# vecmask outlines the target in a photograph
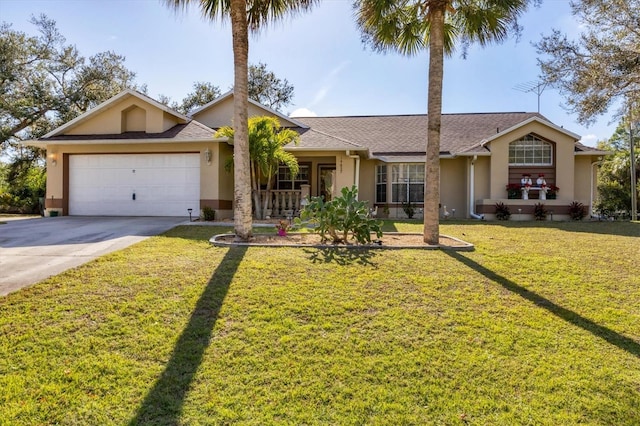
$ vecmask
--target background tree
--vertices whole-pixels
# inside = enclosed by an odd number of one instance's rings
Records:
[[[266,64],[260,63],[257,65],[249,65],[248,72],[248,94],[249,98],[278,111],[282,111],[283,108],[290,104],[293,97],[294,87],[285,79],[283,80],[277,77],[274,72],[268,70]],[[195,82],[193,85],[193,91],[188,94],[180,103],[172,102],[170,98],[164,95],[158,95],[158,101],[186,115],[212,101],[221,95],[220,87],[208,82]]]
[[[252,235],[251,189],[249,169],[248,122],[248,56],[249,42],[248,37],[249,29],[256,32],[266,24],[281,18],[286,15],[308,9],[318,0],[192,0],[198,3],[204,17],[211,20],[224,19],[229,18],[231,23],[232,39],[234,58],[234,116],[233,121],[234,133],[234,228],[238,239],[246,242]],[[166,4],[175,9],[183,8],[193,1],[187,0],[164,0]]]
[[[440,161],[439,157],[442,101],[442,86],[444,70],[444,55],[453,53],[457,44],[461,45],[464,54],[469,43],[476,42],[483,46],[493,41],[503,41],[511,31],[519,33],[518,17],[527,7],[528,0],[497,0],[475,1],[449,0],[401,0],[391,1],[369,0],[356,0],[354,4],[358,23],[363,35],[363,41],[379,51],[391,50],[407,55],[413,55],[425,49],[429,49],[428,94],[428,132],[426,146],[424,208],[424,242],[437,245],[439,240]]]
[[[274,72],[268,70],[266,64],[262,63],[249,66],[248,89],[248,94],[249,98],[273,109],[282,112],[282,109],[291,103],[293,97],[294,87],[285,79],[283,80],[277,77]]]
[[[0,24],[0,143],[3,150],[25,138],[37,137],[70,120],[133,84],[135,74],[124,67],[124,57],[109,51],[96,54],[88,58],[83,57],[75,46],[66,44],[66,40],[57,29],[55,21],[41,15],[30,20],[37,27],[40,36],[30,36],[22,32],[12,30],[10,24],[4,23]]]
[[[624,212],[629,216],[631,212],[631,180],[628,123],[620,122],[613,136],[607,141],[598,142],[598,148],[613,153],[604,158],[598,172],[598,200],[595,207],[602,214],[612,214],[616,212]],[[640,176],[640,156],[639,149],[636,153],[636,177]],[[635,134],[634,142],[637,147],[640,143],[640,135]]]
[[[30,19],[40,34],[33,36],[12,29],[9,23],[0,23],[0,157],[10,161],[6,178],[8,186],[6,190],[24,210],[26,202],[34,211],[37,207],[37,198],[44,193],[44,150],[20,145],[21,140],[38,138],[64,123],[69,121],[133,84],[135,75],[124,66],[124,57],[109,51],[96,54],[88,58],[81,55],[75,46],[67,44],[65,39],[57,29],[55,21],[41,15]]]
[[[571,40],[559,30],[555,30],[536,44],[538,53],[545,56],[539,59],[543,79],[559,89],[566,98],[569,109],[578,115],[579,121],[586,124],[592,123],[598,115],[603,114],[615,102],[625,101],[618,115],[626,114],[627,101],[633,101],[637,104],[640,97],[640,21],[638,17],[640,13],[640,0],[581,0],[571,2],[572,12],[584,30],[577,41]]]
[[[299,144],[299,134],[291,129],[283,129],[278,119],[274,117],[261,116],[259,117],[252,117],[248,120],[250,161],[250,167],[253,202],[257,219],[262,219],[269,204],[270,192],[273,185],[273,177],[277,174],[280,164],[284,164],[290,171],[293,176],[297,175],[299,171],[299,165],[294,155],[284,150],[284,146],[290,143]],[[226,126],[216,132],[215,137],[227,137],[234,140],[234,128]],[[263,184],[267,187],[265,197],[261,200],[260,191]],[[234,164],[232,160],[227,165],[228,170],[233,168]]]
[[[221,95],[220,87],[208,82],[193,82],[193,91],[187,94],[180,103],[174,102],[167,96],[162,94],[158,96],[158,101],[163,104],[185,115],[190,115],[190,113],[212,101]]]

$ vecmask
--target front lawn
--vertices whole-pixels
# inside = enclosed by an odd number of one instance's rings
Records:
[[[440,231],[475,244],[475,252],[419,251],[343,251],[289,248],[214,248],[207,239],[228,229],[199,226],[180,227],[0,299],[0,425],[62,424],[69,425],[349,424],[544,425],[575,424],[640,425],[640,223],[446,222]],[[421,232],[422,225],[388,221],[385,230]]]

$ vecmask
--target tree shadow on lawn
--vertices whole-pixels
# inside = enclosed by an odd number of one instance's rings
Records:
[[[310,255],[309,257],[312,263],[335,263],[342,266],[356,263],[362,265],[366,265],[377,266],[374,262],[371,261],[377,254],[373,251],[366,248],[352,247],[353,248],[335,247],[327,247],[329,248],[304,249],[304,252]]]
[[[517,220],[501,221],[458,220],[454,221],[450,220],[448,221],[441,221],[440,224],[455,225],[491,225],[512,228],[542,228],[555,229],[568,232],[576,232],[608,235],[629,236],[640,237],[640,222],[604,221],[592,221],[588,220],[578,221],[521,221]]]
[[[149,392],[129,425],[173,425],[179,423],[179,419],[186,396],[192,381],[202,361],[204,353],[209,345],[213,329],[233,278],[247,250],[247,247],[231,247],[216,269],[199,299],[187,325],[178,339],[172,355],[163,372],[153,387]]]
[[[445,250],[441,251],[450,256],[510,291],[533,303],[565,321],[570,323],[585,330],[615,346],[639,358],[640,358],[640,344],[634,340],[604,326],[598,324],[589,319],[582,316],[577,313],[562,307],[536,293],[532,292],[508,279],[494,272],[457,252]]]

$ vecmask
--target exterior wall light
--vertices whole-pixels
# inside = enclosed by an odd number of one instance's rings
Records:
[[[56,153],[52,153],[50,154],[49,155],[50,159],[53,166],[57,166],[57,155]]]
[[[204,152],[204,158],[208,165],[211,165],[212,159],[212,152],[208,147]]]

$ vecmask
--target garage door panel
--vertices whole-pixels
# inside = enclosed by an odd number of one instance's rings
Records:
[[[188,207],[198,212],[200,195],[200,162],[198,154],[107,154],[103,155],[71,155],[69,163],[69,209],[71,215],[166,216],[186,216]]]

